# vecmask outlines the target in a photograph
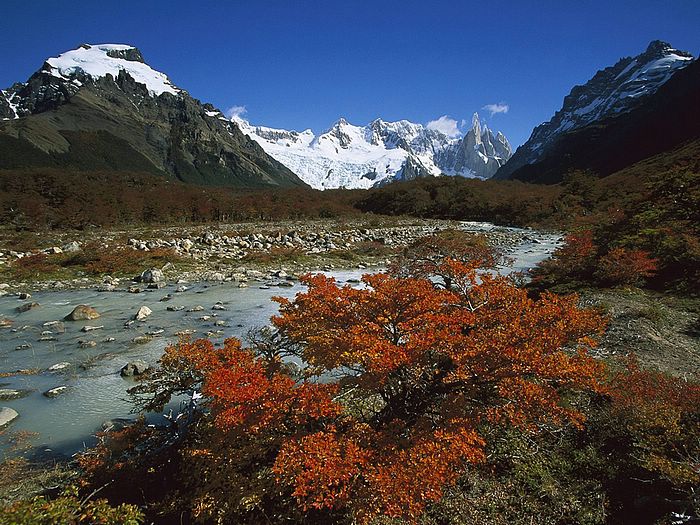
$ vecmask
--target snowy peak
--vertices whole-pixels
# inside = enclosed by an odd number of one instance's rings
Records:
[[[690,60],[694,59],[693,55],[687,52],[677,50],[668,43],[660,40],[655,40],[651,42],[642,56],[646,56],[652,59],[673,55]]]
[[[289,168],[308,184],[317,189],[343,188],[368,188],[389,182],[443,174],[488,178],[510,157],[510,146],[502,134],[495,135],[486,127],[482,127],[476,114],[472,128],[464,138],[451,138],[439,131],[405,120],[391,122],[378,118],[364,126],[355,126],[342,117],[317,137],[309,130],[301,132],[257,126],[239,118],[232,119],[240,129],[258,143],[271,156]]]
[[[86,77],[95,80],[102,78],[109,74],[114,78],[118,77],[121,71],[125,71],[138,83],[144,84],[152,96],[158,96],[164,93],[178,94],[181,90],[173,85],[165,74],[155,70],[146,64],[140,51],[133,46],[121,44],[101,44],[97,45],[83,44],[78,48],[48,59],[41,71],[64,80],[75,80],[79,82]]]
[[[0,119],[11,120],[55,109],[66,103],[86,85],[95,87],[100,85],[108,90],[116,85],[119,89],[132,95],[136,104],[145,97],[155,98],[165,94],[169,96],[181,96],[187,93],[176,87],[165,74],[155,70],[145,63],[142,53],[134,46],[122,44],[83,44],[77,48],[47,59],[39,70],[34,73],[26,82],[17,83],[0,93]]]
[[[551,120],[536,127],[528,140],[513,156],[506,167],[498,172],[498,178],[506,178],[514,171],[527,164],[532,164],[542,157],[553,143],[564,133],[578,129],[605,118],[630,111],[639,105],[643,99],[654,93],[678,71],[691,63],[694,59],[691,54],[674,48],[668,43],[656,40],[650,43],[644,52],[634,57],[624,57],[615,64],[599,71],[586,84],[574,86],[565,98],[561,109],[555,113]]]

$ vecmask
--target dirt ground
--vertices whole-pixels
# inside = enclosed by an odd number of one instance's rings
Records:
[[[626,355],[634,351],[643,366],[662,370],[689,379],[700,379],[700,299],[689,299],[635,289],[612,289],[608,290],[592,290],[581,293],[583,303],[589,306],[597,306],[603,309],[609,320],[608,328],[597,351],[603,356]]]

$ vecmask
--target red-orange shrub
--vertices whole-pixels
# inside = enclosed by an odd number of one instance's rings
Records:
[[[644,282],[648,278],[653,276],[657,269],[657,261],[649,256],[648,252],[641,250],[618,248],[614,248],[599,259],[596,275],[603,283],[617,285],[638,285]]]

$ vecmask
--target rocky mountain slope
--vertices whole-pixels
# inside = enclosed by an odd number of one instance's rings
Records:
[[[85,45],[50,59],[24,83],[18,83],[0,93],[0,169],[35,167],[51,167],[90,170],[141,171],[157,173],[190,183],[238,187],[303,186],[303,182],[289,169],[271,157],[210,105],[201,103],[170,82],[166,75],[153,69],[145,63],[139,50],[132,46],[115,44]]]
[[[532,176],[524,176],[523,172],[534,173],[539,163],[552,158],[553,154],[571,156],[570,152],[562,146],[562,142],[571,143],[570,136],[580,130],[628,113],[648,103],[649,99],[676,74],[693,63],[693,56],[686,52],[677,50],[668,44],[660,41],[653,41],[644,52],[635,57],[627,57],[620,60],[614,65],[597,72],[586,84],[574,87],[564,100],[562,108],[550,120],[536,127],[528,141],[517,150],[506,164],[497,171],[495,179],[518,178],[532,181]]]
[[[439,131],[404,120],[393,122],[377,119],[365,126],[354,126],[341,117],[331,128],[317,136],[310,130],[299,132],[253,125],[239,117],[233,119],[242,131],[253,139],[270,155],[288,167],[310,186],[319,189],[342,188],[368,188],[385,184],[392,181],[445,174],[469,177],[490,178],[511,156],[511,147],[503,133],[494,134],[487,126],[482,126],[476,113],[470,130],[461,138],[451,138]]]

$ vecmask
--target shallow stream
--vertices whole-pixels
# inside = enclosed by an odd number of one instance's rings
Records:
[[[215,343],[231,336],[243,337],[252,328],[264,326],[277,311],[277,304],[271,301],[272,296],[292,297],[303,289],[296,281],[292,287],[269,286],[269,281],[249,281],[248,287],[238,288],[236,283],[186,283],[187,291],[176,291],[181,285],[169,284],[164,288],[135,294],[124,291],[104,292],[81,290],[37,292],[26,302],[12,296],[0,297],[0,318],[13,320],[12,328],[0,328],[0,373],[32,368],[40,372],[29,375],[13,375],[0,379],[0,388],[29,391],[24,398],[0,401],[0,405],[12,408],[21,415],[11,425],[11,431],[34,431],[36,449],[58,454],[71,454],[94,442],[93,434],[109,419],[129,416],[132,408],[125,390],[134,384],[133,380],[120,377],[119,370],[128,362],[139,358],[155,365],[165,346],[178,340],[176,333],[186,330],[194,331],[193,337],[210,337]],[[507,252],[514,262],[511,268],[500,268],[501,272],[526,271],[548,256],[560,242],[560,236],[528,230],[523,242]],[[62,321],[78,304],[91,305],[102,317],[91,321]],[[341,283],[358,280],[367,270],[355,269],[329,272]],[[147,306],[154,312],[143,321],[127,324],[141,306]],[[484,223],[463,223],[466,230],[487,232],[497,227]],[[67,386],[68,390],[54,398],[48,398],[42,393],[59,386]],[[19,314],[15,308],[29,301],[36,301],[41,306]],[[55,326],[44,326],[52,321],[61,321],[66,331],[59,334]],[[154,333],[148,343],[136,344],[134,338]],[[89,332],[81,331],[84,326],[103,327]],[[185,308],[179,311],[168,311],[167,307],[177,305]],[[50,367],[60,363],[66,364],[59,370],[51,371]],[[226,310],[211,309],[219,302]],[[95,341],[95,346],[80,344],[91,341]],[[188,311],[198,306],[204,307],[199,311]],[[171,300],[160,301],[170,293]]]

